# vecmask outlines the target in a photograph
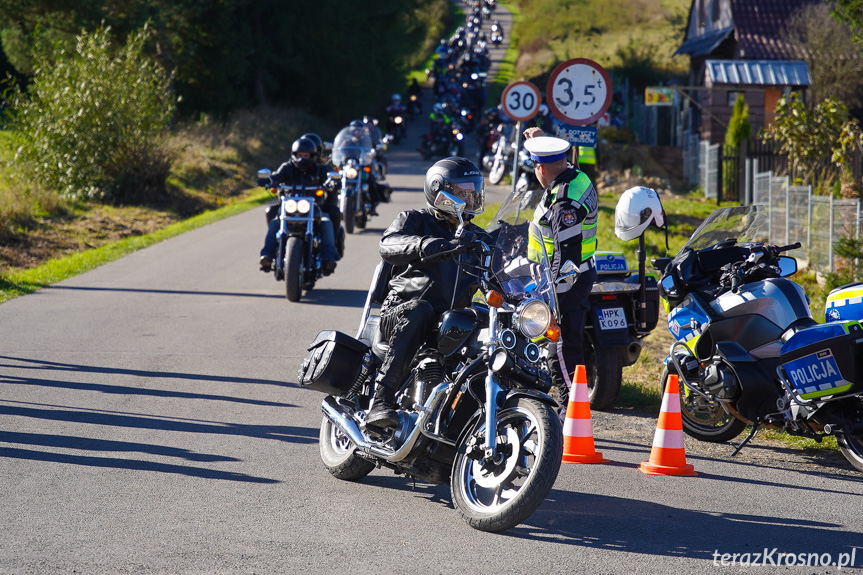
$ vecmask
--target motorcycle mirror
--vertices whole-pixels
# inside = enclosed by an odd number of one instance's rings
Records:
[[[797,263],[796,259],[791,257],[781,256],[779,259],[778,264],[780,271],[780,277],[786,277],[796,273],[797,269]]]
[[[258,169],[257,175],[258,179],[270,179],[272,172],[270,169],[266,168],[262,169]]]
[[[333,148],[333,142],[325,141],[324,143],[323,141],[323,146],[326,151],[331,152]]]
[[[460,224],[456,237],[459,237],[464,224],[463,213],[466,208],[466,202],[454,195],[444,191],[439,191],[434,202],[435,208],[442,212],[457,216]]]
[[[580,275],[580,272],[578,268],[571,260],[568,260],[561,266],[559,276],[556,281],[556,285],[565,282],[570,285],[573,285],[578,279]]]
[[[340,180],[341,178],[341,173],[337,171],[331,171],[327,173],[327,175],[328,179],[333,180]]]

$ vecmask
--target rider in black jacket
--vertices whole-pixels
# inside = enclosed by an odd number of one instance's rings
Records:
[[[480,170],[467,159],[452,157],[438,161],[427,171],[424,189],[427,206],[425,210],[413,210],[400,213],[383,235],[379,247],[382,258],[394,266],[394,274],[389,283],[390,291],[382,305],[380,326],[381,334],[389,344],[375,391],[375,400],[366,421],[379,427],[393,426],[398,422],[394,404],[395,394],[407,375],[414,356],[426,337],[436,318],[449,309],[468,306],[477,287],[477,279],[460,270],[457,258],[472,257],[467,254],[454,255],[450,258],[425,263],[420,260],[457,248],[461,241],[454,236],[458,226],[458,220],[433,208],[438,192],[448,192],[466,201],[467,205],[464,214],[466,219],[483,212],[484,184]],[[481,228],[469,223],[462,234],[463,239],[486,233]]]

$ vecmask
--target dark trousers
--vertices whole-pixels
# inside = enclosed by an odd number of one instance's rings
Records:
[[[573,374],[576,366],[585,364],[583,346],[587,314],[590,308],[590,302],[589,297],[597,276],[595,268],[581,274],[578,280],[569,291],[557,295],[561,314],[561,337],[557,345],[557,355],[552,354],[550,365],[553,382],[562,390],[568,391],[571,387]],[[566,387],[561,388],[562,382]]]
[[[381,310],[380,329],[382,337],[389,342],[389,348],[384,358],[382,368],[382,376],[378,383],[391,394],[397,391],[407,376],[414,357],[428,334],[434,318],[434,310],[432,305],[426,301],[417,299],[405,301],[391,293],[383,303]]]

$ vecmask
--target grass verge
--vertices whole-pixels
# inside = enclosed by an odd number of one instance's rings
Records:
[[[129,237],[122,240],[53,260],[32,268],[0,275],[0,303],[21,295],[27,294],[108,263],[135,251],[208,224],[248,210],[262,204],[272,198],[264,189],[255,192],[247,198],[218,209],[206,211],[198,215],[153,232],[139,236]]]

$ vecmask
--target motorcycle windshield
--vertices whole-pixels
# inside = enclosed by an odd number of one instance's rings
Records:
[[[698,227],[684,247],[699,250],[708,248],[718,243],[733,239],[740,243],[768,241],[767,233],[768,229],[768,216],[766,208],[760,205],[752,205],[750,206],[737,206],[717,209]]]
[[[516,303],[526,297],[534,297],[545,301],[550,307],[555,318],[560,320],[551,269],[543,241],[530,241],[531,231],[535,237],[540,237],[539,227],[533,222],[535,212],[545,190],[528,190],[512,192],[502,204],[488,228],[489,232],[499,230],[491,263],[490,270],[500,283],[508,300]]]
[[[340,167],[346,164],[349,159],[353,159],[363,166],[371,165],[373,160],[373,145],[371,139],[367,130],[359,127],[346,127],[339,132],[334,140],[332,152],[332,162],[336,167]]]

